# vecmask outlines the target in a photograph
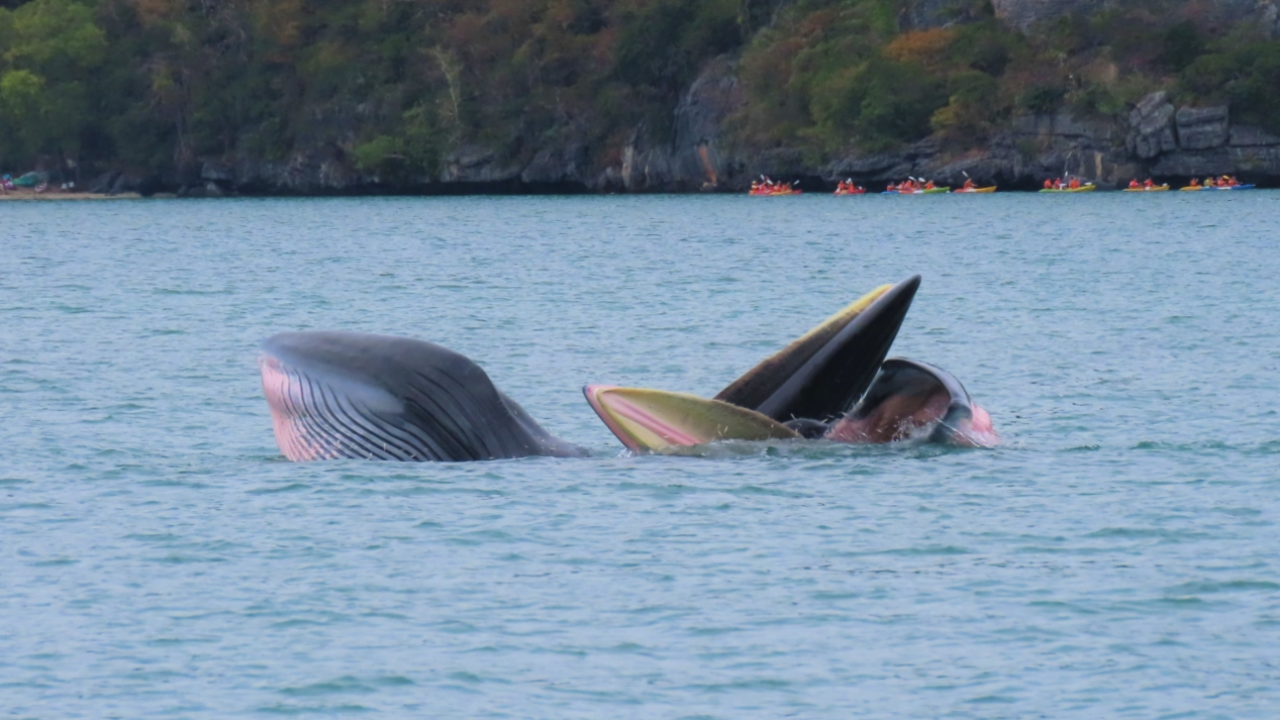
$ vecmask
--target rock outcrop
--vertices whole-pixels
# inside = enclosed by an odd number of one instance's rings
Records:
[[[1179,148],[1187,150],[1200,150],[1221,147],[1227,144],[1229,136],[1229,115],[1227,105],[1199,108],[1183,107],[1178,110],[1175,117],[1176,121]]]
[[[721,145],[725,121],[747,103],[736,73],[737,64],[725,56],[715,60],[703,71],[686,92],[675,112],[676,139],[674,148],[676,177],[682,182],[700,189],[712,189],[719,186],[728,160]]]
[[[1062,15],[1090,11],[1100,9],[1106,4],[1108,0],[992,0],[992,5],[997,17],[1007,25],[1024,32],[1037,24]]]
[[[987,4],[986,0],[911,0],[901,4],[898,17],[898,26],[900,30],[906,31],[948,26],[959,23],[969,22],[981,18],[985,13]]]
[[[1130,114],[1129,120],[1130,128],[1128,143],[1128,151],[1143,161],[1153,158],[1164,152],[1175,150],[1178,146],[1173,124],[1176,113],[1173,105],[1167,101],[1167,92],[1161,91],[1150,94],[1142,99]]]
[[[1274,38],[1280,37],[1280,4],[1275,0],[1169,0],[1163,3],[1147,3],[1152,11],[1161,13],[1175,22],[1183,19],[1190,20],[1208,32],[1220,34],[1239,24],[1247,23],[1265,35]],[[1108,10],[1130,8],[1135,4],[1127,0],[991,0],[996,16],[1008,26],[1024,32],[1041,23],[1064,15],[1090,13]]]

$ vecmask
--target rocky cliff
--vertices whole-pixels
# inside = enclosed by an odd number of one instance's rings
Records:
[[[1107,186],[1120,185],[1137,176],[1180,182],[1190,178],[1231,173],[1262,184],[1280,184],[1280,139],[1249,125],[1233,124],[1227,106],[1175,106],[1164,91],[1147,95],[1122,119],[1079,118],[1068,111],[1015,116],[1005,130],[995,133],[982,149],[958,150],[933,137],[892,151],[848,155],[816,162],[799,149],[783,146],[758,148],[736,146],[727,127],[746,102],[734,59],[725,55],[709,63],[681,97],[673,117],[674,139],[664,140],[642,124],[617,146],[593,146],[584,128],[565,127],[550,141],[519,158],[491,147],[467,144],[446,153],[438,175],[390,178],[358,171],[341,143],[325,142],[275,161],[243,155],[204,159],[171,178],[138,177],[113,173],[99,179],[90,189],[103,192],[172,190],[189,197],[240,194],[353,194],[376,193],[441,194],[476,192],[741,192],[759,175],[796,180],[816,189],[846,178],[871,184],[925,176],[945,184],[960,184],[967,177],[1008,188],[1035,189],[1047,178],[1070,174]]]
[[[97,191],[179,189],[186,196],[217,196],[231,194],[311,194],[509,192],[645,192],[742,191],[759,175],[798,180],[815,189],[845,178],[872,185],[912,177],[928,177],[945,184],[961,184],[967,176],[981,183],[1032,190],[1046,178],[1070,174],[1110,187],[1148,176],[1178,182],[1188,178],[1232,173],[1263,184],[1280,183],[1280,139],[1252,126],[1232,125],[1226,106],[1175,107],[1164,92],[1153,93],[1138,103],[1125,121],[1080,119],[1067,112],[1015,116],[1010,129],[994,136],[984,149],[956,152],[934,137],[894,151],[851,155],[814,165],[798,149],[783,147],[760,149],[734,147],[726,141],[725,125],[744,101],[731,58],[720,58],[709,66],[685,93],[675,113],[675,139],[671,142],[656,141],[645,127],[638,127],[620,148],[595,148],[568,132],[563,143],[537,150],[531,161],[519,163],[491,149],[468,144],[447,155],[440,177],[392,181],[354,171],[339,148],[326,147],[270,162],[246,158],[205,161],[185,178],[159,180],[113,175],[97,183]],[[600,156],[617,158],[614,162],[599,163]]]
[[[1222,32],[1239,23],[1249,23],[1273,38],[1280,37],[1280,7],[1275,0],[1166,0],[1158,10],[1170,16],[1188,19],[1214,33]],[[1011,27],[1024,32],[1043,22],[1066,15],[1091,13],[1122,8],[1127,4],[1124,0],[992,0],[992,6],[998,18]]]

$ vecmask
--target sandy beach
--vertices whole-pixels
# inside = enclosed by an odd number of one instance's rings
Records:
[[[37,193],[30,189],[24,188],[17,188],[0,194],[0,201],[15,200],[49,201],[66,200],[106,200],[129,199],[139,199],[143,196],[136,193],[124,193],[113,195],[79,192],[71,192],[49,191],[42,193]]]

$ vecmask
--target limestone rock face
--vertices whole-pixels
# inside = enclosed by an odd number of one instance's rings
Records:
[[[622,151],[620,167],[616,170],[622,186],[628,192],[656,191],[669,186],[672,182],[672,153],[669,146],[651,141],[646,127],[640,127],[634,131]]]
[[[1101,9],[1107,5],[1106,0],[992,0],[992,5],[997,17],[1007,25],[1024,32],[1039,23],[1062,15]]]
[[[234,178],[231,170],[221,163],[207,161],[202,164],[200,175],[200,179],[205,181],[224,182],[231,182]]]
[[[1167,101],[1167,92],[1162,91],[1152,93],[1141,100],[1130,115],[1130,132],[1128,143],[1129,151],[1140,159],[1149,160],[1164,152],[1172,151],[1178,148],[1173,123],[1176,114],[1173,105]]]
[[[585,185],[589,168],[589,149],[585,142],[574,139],[566,141],[554,147],[545,148],[539,151],[520,175],[521,182],[531,185]]]
[[[1200,108],[1182,107],[1176,112],[1176,121],[1179,147],[1185,150],[1201,150],[1225,146],[1229,138],[1229,114],[1227,105]]]
[[[505,162],[491,148],[475,145],[463,145],[446,156],[441,177],[442,182],[455,183],[470,183],[485,184],[506,182],[518,177],[521,169]]]
[[[909,0],[901,5],[898,18],[899,30],[915,30],[947,26],[973,21],[982,17],[985,3],[983,0]]]
[[[737,64],[726,57],[716,59],[702,72],[682,98],[675,112],[676,137],[674,149],[674,165],[679,180],[692,187],[710,189],[719,186],[727,169],[728,159],[722,146],[722,130],[727,118],[745,105],[746,99],[736,74]]]
[[[1280,146],[1280,137],[1272,135],[1254,126],[1247,126],[1237,125],[1230,128],[1229,143],[1232,147],[1271,147]]]
[[[1154,10],[1165,14],[1174,21],[1186,19],[1215,34],[1226,32],[1238,24],[1246,23],[1273,38],[1280,37],[1280,2],[1272,0],[1169,0],[1161,6],[1156,3],[1146,3]],[[1024,32],[1038,24],[1062,15],[1087,13],[1110,9],[1124,9],[1128,3],[1124,0],[992,0],[992,5],[997,17],[1008,26]]]
[[[365,176],[354,170],[344,153],[334,145],[325,145],[293,153],[282,160],[264,160],[255,157],[241,156],[235,159],[234,165],[224,168],[229,179],[222,182],[238,192],[254,194],[328,194],[350,192],[374,183],[374,179]]]
[[[637,127],[622,149],[619,165],[605,170],[596,181],[596,189],[609,189],[616,186],[631,192],[670,190],[680,191],[725,189],[725,184],[742,185],[747,165],[723,144],[723,133],[726,120],[745,105],[746,99],[737,76],[737,62],[724,55],[710,62],[681,97],[674,114],[675,142],[665,142],[655,139],[647,127]]]
[[[1184,176],[1189,177],[1216,176],[1238,172],[1230,153],[1225,147],[1200,151],[1185,151],[1163,155],[1150,169],[1150,174],[1158,176]]]

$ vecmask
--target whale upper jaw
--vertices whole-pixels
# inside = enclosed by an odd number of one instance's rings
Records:
[[[826,420],[838,417],[851,408],[873,382],[899,331],[920,285],[921,277],[916,275],[896,284],[877,288],[819,325],[783,350],[754,367],[717,395],[716,399],[753,410],[780,422],[801,418]]]

